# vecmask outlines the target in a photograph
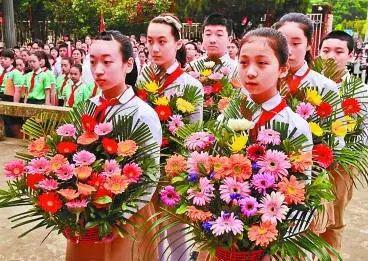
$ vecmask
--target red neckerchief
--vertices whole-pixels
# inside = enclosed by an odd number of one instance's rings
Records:
[[[65,75],[64,80],[61,87],[60,92],[62,95],[63,91],[63,90],[69,78],[68,79],[67,75]]]
[[[184,72],[179,64],[178,66],[175,70],[175,71],[168,75],[164,82],[162,86],[159,90],[158,92],[161,93],[171,84],[183,74]]]
[[[68,105],[69,107],[73,107],[75,99],[75,92],[81,84],[78,85],[74,84],[71,87],[72,91],[68,101]]]
[[[289,92],[290,94],[294,94],[296,93],[301,82],[308,74],[310,72],[310,68],[308,68],[308,70],[301,76],[292,75],[292,74],[288,76],[286,80],[288,84],[289,88]]]
[[[98,86],[96,82],[94,84],[94,88],[92,94],[92,96],[90,97],[92,97],[96,96],[98,88]]]
[[[285,100],[283,99],[276,107],[269,111],[262,109],[262,112],[259,118],[254,127],[250,132],[250,135],[254,141],[255,141],[258,135],[259,129],[263,126],[265,126],[267,122],[271,121],[275,116],[285,108],[287,107],[287,104]]]

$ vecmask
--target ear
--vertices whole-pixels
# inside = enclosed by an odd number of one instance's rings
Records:
[[[126,72],[127,74],[131,72],[133,69],[134,65],[134,61],[132,57],[128,59],[127,64],[127,68]]]
[[[282,78],[286,77],[290,68],[290,64],[287,62],[288,63],[284,66],[281,66],[279,70],[280,72],[279,78]]]
[[[183,44],[183,40],[180,40],[176,42],[176,50],[178,50],[182,48]]]

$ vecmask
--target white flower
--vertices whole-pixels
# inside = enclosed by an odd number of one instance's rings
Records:
[[[206,61],[208,62],[204,62],[204,66],[209,69],[213,68],[215,66],[215,62],[213,61]]]
[[[246,119],[242,118],[240,119],[229,119],[228,122],[227,126],[233,130],[236,131],[242,131],[254,128],[255,124],[255,123]]]
[[[223,122],[223,121],[225,118],[224,114],[220,114],[217,118],[216,121],[220,123]]]

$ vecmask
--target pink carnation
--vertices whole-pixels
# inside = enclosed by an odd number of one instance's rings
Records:
[[[65,124],[59,127],[58,127],[56,131],[59,136],[68,137],[73,137],[76,133],[76,129],[73,124]]]
[[[13,160],[5,164],[4,168],[5,176],[10,179],[15,179],[24,175],[25,171],[25,166],[23,161],[21,160]]]
[[[103,122],[105,123],[100,123],[95,126],[94,131],[97,135],[102,136],[106,135],[110,133],[112,131],[113,127],[111,122]]]

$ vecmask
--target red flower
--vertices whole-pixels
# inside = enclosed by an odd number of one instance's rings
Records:
[[[220,81],[216,82],[212,87],[212,89],[213,93],[217,93],[221,92],[221,91],[223,87]]]
[[[143,100],[143,101],[147,101],[148,99],[148,95],[146,91],[142,89],[138,89],[136,92],[137,96]]]
[[[87,184],[92,186],[96,188],[98,188],[103,185],[106,179],[104,176],[100,175],[97,173],[93,173],[90,177],[88,181],[87,180]]]
[[[62,206],[62,202],[59,197],[55,192],[46,192],[48,193],[44,193],[38,196],[37,202],[40,207],[46,212],[53,214],[60,210]]]
[[[102,197],[107,196],[111,198],[113,196],[111,192],[103,187],[102,185],[97,191],[93,197],[93,205],[97,208],[103,208],[108,206],[110,204],[101,204],[94,202],[98,199]]]
[[[112,155],[117,153],[118,145],[118,143],[113,139],[104,137],[102,140],[102,144],[104,151],[108,154]]]
[[[141,177],[142,173],[142,169],[140,168],[138,164],[134,163],[129,163],[124,166],[122,171],[122,175],[126,177],[129,181],[130,182],[134,183],[138,182],[140,177]]]
[[[166,105],[159,105],[155,107],[155,110],[161,122],[162,121],[167,121],[172,115],[172,111],[170,106]]]
[[[58,153],[63,154],[71,154],[77,151],[77,145],[75,143],[68,141],[64,141],[59,143],[58,143],[56,147]]]
[[[342,108],[346,116],[347,115],[351,115],[360,112],[361,108],[361,107],[358,101],[354,98],[348,98],[343,101],[342,102]]]
[[[167,137],[163,137],[162,140],[161,147],[164,148],[162,147],[167,147],[169,144],[170,143],[168,138]]]
[[[332,114],[333,110],[332,106],[328,103],[327,102],[323,102],[318,106],[316,108],[316,112],[319,117],[324,118],[328,117]]]
[[[333,163],[334,159],[333,152],[330,147],[324,144],[318,144],[313,147],[313,151],[312,152],[313,156],[313,160],[319,165],[324,168],[327,168]]]
[[[250,145],[246,150],[247,153],[246,154],[249,159],[253,161],[257,161],[258,160],[263,156],[264,156],[266,151],[264,146],[257,144],[252,144],[254,145]]]
[[[84,113],[81,118],[83,129],[87,132],[94,132],[95,124],[96,126],[97,122],[92,116],[85,114]]]
[[[37,190],[36,186],[39,182],[45,179],[45,176],[39,173],[35,173],[37,174],[31,174],[27,175],[26,181],[26,185],[30,188],[35,190],[36,188]]]

